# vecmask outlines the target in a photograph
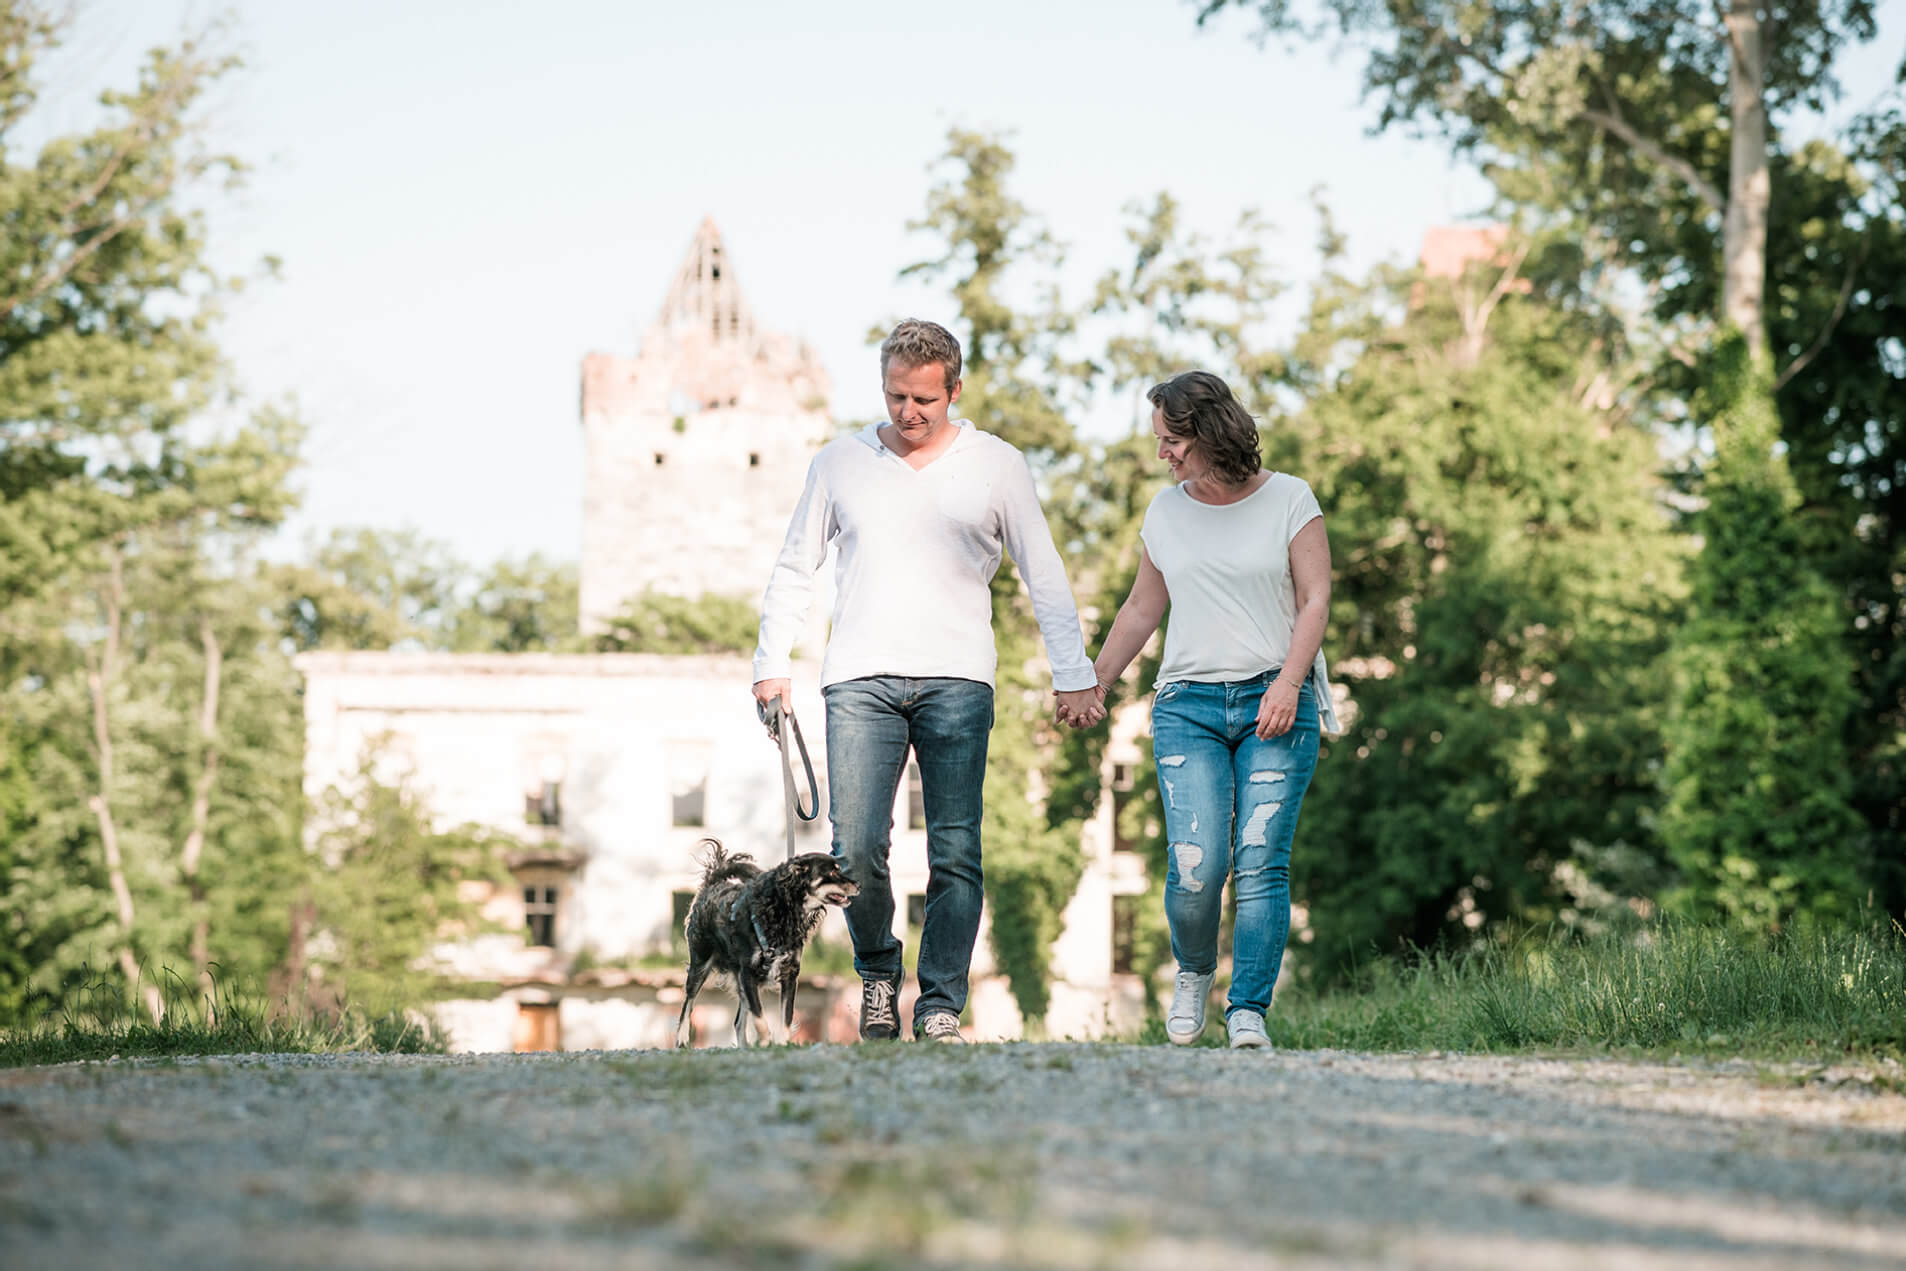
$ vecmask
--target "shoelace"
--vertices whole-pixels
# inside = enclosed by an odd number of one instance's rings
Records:
[[[864,987],[864,1011],[867,1024],[897,1025],[897,1018],[894,1011],[895,986],[889,981],[881,980],[867,983]]]
[[[951,1034],[956,1036],[959,1029],[958,1020],[950,1014],[942,1012],[929,1015],[922,1025],[925,1035],[931,1038],[937,1038]]]
[[[1201,976],[1191,973],[1180,973],[1176,977],[1173,1001],[1170,1014],[1174,1018],[1194,1019],[1198,1002]]]

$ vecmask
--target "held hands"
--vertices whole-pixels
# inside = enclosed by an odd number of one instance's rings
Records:
[[[1107,712],[1104,704],[1105,688],[1101,683],[1089,689],[1056,692],[1056,715],[1059,722],[1077,729],[1095,726],[1106,718]]]
[[[1258,738],[1267,740],[1282,735],[1290,730],[1295,720],[1300,690],[1300,685],[1285,682],[1281,677],[1273,680],[1260,701],[1255,733]]]

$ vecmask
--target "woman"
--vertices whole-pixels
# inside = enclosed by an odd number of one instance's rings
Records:
[[[1205,1030],[1206,999],[1215,973],[1224,881],[1233,876],[1236,899],[1232,976],[1226,1014],[1228,1041],[1233,1048],[1269,1046],[1264,1017],[1280,967],[1289,929],[1289,857],[1301,803],[1316,763],[1320,725],[1337,732],[1320,647],[1329,604],[1330,560],[1322,513],[1309,485],[1292,475],[1262,471],[1256,425],[1220,377],[1191,370],[1148,390],[1160,455],[1179,482],[1153,498],[1141,527],[1142,552],[1137,576],[1095,663],[1101,699],[1172,609],[1153,706],[1154,760],[1162,789],[1169,856],[1165,905],[1178,972],[1166,1026],[1171,1042],[1189,1045]]]

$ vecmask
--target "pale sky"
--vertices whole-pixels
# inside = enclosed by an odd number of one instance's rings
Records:
[[[140,51],[224,12],[246,64],[210,103],[215,140],[256,164],[248,189],[215,205],[215,256],[233,270],[270,253],[283,259],[282,279],[250,289],[232,310],[220,338],[252,400],[293,400],[310,425],[303,505],[283,546],[338,524],[416,528],[476,563],[535,551],[574,560],[580,540],[579,362],[591,350],[631,354],[704,214],[718,221],[738,280],[760,323],[807,339],[832,373],[836,416],[867,419],[881,410],[869,325],[894,317],[955,318],[944,296],[894,278],[929,246],[904,228],[919,214],[949,127],[1005,131],[1019,158],[1013,189],[1070,248],[1069,277],[1078,285],[1127,259],[1121,209],[1168,189],[1192,225],[1219,234],[1253,206],[1279,228],[1271,243],[1283,274],[1302,284],[1316,269],[1309,190],[1323,185],[1358,266],[1412,258],[1425,227],[1480,215],[1488,190],[1437,141],[1365,135],[1375,109],[1357,102],[1360,56],[1255,47],[1242,16],[1200,32],[1189,0],[970,0],[958,6],[816,0],[808,4],[639,0],[245,0],[229,7],[188,0],[90,0],[48,87],[49,123],[79,122],[101,83],[128,84]],[[1890,0],[1883,41],[1848,61],[1849,106],[1869,102],[1898,63],[1902,0]]]

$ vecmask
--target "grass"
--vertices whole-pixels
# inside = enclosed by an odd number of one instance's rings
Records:
[[[1297,989],[1280,995],[1269,1019],[1272,1036],[1279,1046],[1387,1051],[1453,1050],[1491,1052],[1628,1050],[1642,1053],[1827,1060],[1845,1056],[1906,1058],[1906,934],[1897,925],[1876,931],[1819,929],[1766,940],[1693,924],[1657,923],[1636,931],[1582,939],[1535,937],[1456,955],[1427,954],[1406,962],[1386,960],[1362,968],[1353,985],[1314,996]]]
[[[447,1047],[435,1026],[395,1010],[376,1012],[350,1007],[322,1016],[271,1011],[264,997],[216,986],[214,1003],[208,1004],[196,986],[171,976],[162,977],[162,1015],[155,1022],[143,1007],[129,1003],[123,985],[115,975],[90,979],[60,1013],[29,1027],[0,1030],[0,1068],[112,1058],[145,1058],[247,1053],[443,1053]]]
[[[1827,1061],[1850,1057],[1906,1059],[1906,930],[1815,930],[1764,940],[1718,928],[1663,922],[1632,931],[1589,938],[1531,936],[1512,944],[1367,963],[1350,985],[1315,995],[1295,986],[1282,990],[1268,1020],[1273,1040],[1283,1048],[1381,1051],[1602,1052]],[[319,1019],[269,1011],[262,997],[220,991],[216,1010],[210,1012],[195,987],[173,978],[159,1022],[129,1004],[116,976],[94,980],[60,1015],[31,1028],[0,1031],[0,1067],[110,1058],[255,1053],[442,1053],[445,1043],[434,1028],[394,1011],[379,1014],[352,1009]],[[715,1079],[707,1063],[684,1060],[670,1076],[690,1085]],[[1151,1019],[1135,1041],[1163,1044],[1162,1020]],[[871,1047],[861,1057],[878,1061],[900,1047]],[[929,1048],[937,1058],[956,1060],[965,1048]],[[1202,1044],[1222,1045],[1222,1028],[1213,1027]]]

